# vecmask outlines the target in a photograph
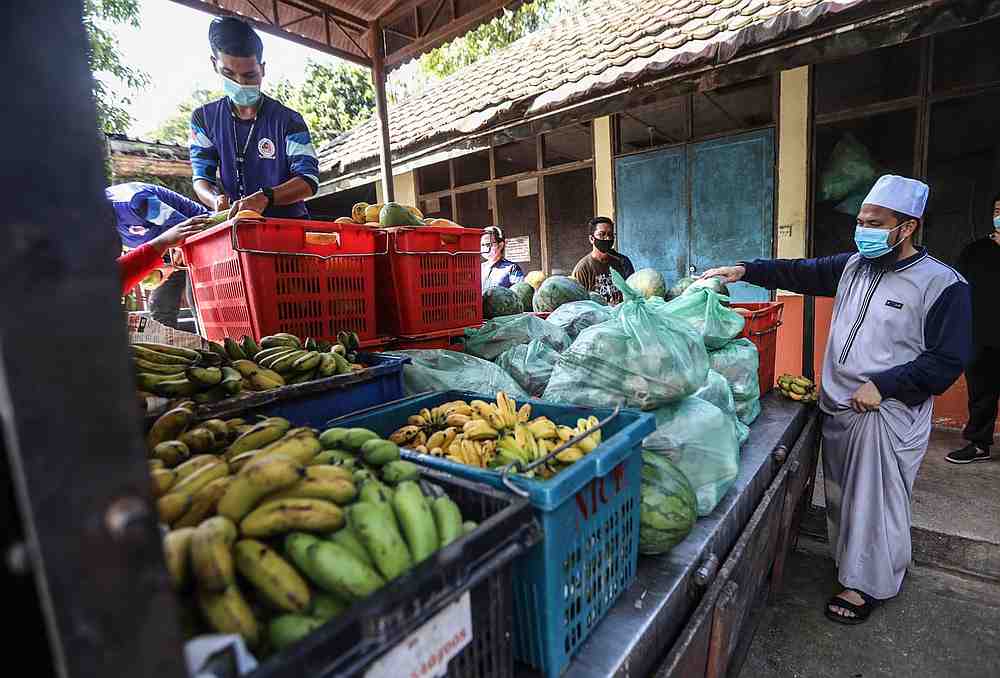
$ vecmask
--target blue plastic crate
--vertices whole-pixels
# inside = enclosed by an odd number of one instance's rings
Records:
[[[515,563],[513,580],[515,623],[513,631],[515,657],[554,678],[563,672],[572,656],[634,578],[637,565],[641,498],[641,440],[655,430],[655,418],[650,414],[625,409],[603,429],[603,442],[597,449],[549,481],[514,476],[514,483],[527,492],[546,537]],[[455,399],[492,401],[493,396],[457,391],[446,391],[410,397],[336,419],[327,425],[366,427],[384,436],[406,424],[408,415]],[[406,459],[506,491],[498,471],[474,468],[440,458],[403,451]],[[577,419],[593,414],[602,419],[612,412],[603,408],[584,408],[532,400],[532,416],[543,415],[558,423],[575,426]]]
[[[331,417],[337,417],[401,398],[404,394],[403,366],[411,361],[407,356],[387,356],[376,353],[361,353],[360,357],[368,369],[360,372],[341,375],[262,392],[248,393],[213,404],[197,406],[196,418],[202,420],[214,418],[249,417],[257,414],[287,418],[298,426],[322,427]],[[152,424],[160,413],[147,415],[147,426]]]

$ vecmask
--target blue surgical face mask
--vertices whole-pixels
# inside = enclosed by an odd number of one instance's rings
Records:
[[[260,98],[261,94],[259,85],[242,85],[224,76],[221,76],[224,94],[237,106],[252,106],[256,105]]]
[[[855,241],[859,253],[864,257],[870,259],[876,259],[889,253],[902,242],[902,239],[894,245],[890,246],[888,243],[889,235],[905,224],[901,224],[896,227],[888,230],[875,228],[864,227],[860,225],[856,226]]]
[[[994,228],[996,231],[1000,231],[1000,216],[995,216],[993,219],[993,224]]]

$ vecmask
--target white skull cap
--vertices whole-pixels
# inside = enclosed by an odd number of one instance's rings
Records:
[[[876,205],[902,213],[912,217],[922,218],[924,213],[929,193],[928,185],[918,180],[894,175],[885,175],[879,178],[863,202],[865,204]]]

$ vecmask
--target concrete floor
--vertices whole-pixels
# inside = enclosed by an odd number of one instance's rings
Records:
[[[913,527],[989,542],[1000,545],[1000,449],[995,448],[993,461],[958,465],[949,463],[944,459],[948,453],[967,444],[958,432],[936,431],[932,434],[930,445],[915,482],[913,502]]]
[[[905,581],[901,595],[879,608],[865,624],[849,627],[829,622],[822,613],[826,600],[836,591],[834,563],[823,554],[826,545],[805,543],[793,554],[787,570],[785,590],[765,612],[741,674],[742,678],[995,678],[1000,677],[1000,583],[970,578],[928,568],[913,568]]]
[[[957,431],[934,431],[914,486],[912,510],[913,540],[913,558],[917,562],[993,578],[1000,579],[1000,449],[996,449],[994,461],[955,465],[945,461],[945,455],[966,444]],[[825,506],[825,501],[820,463],[813,499],[814,505]]]

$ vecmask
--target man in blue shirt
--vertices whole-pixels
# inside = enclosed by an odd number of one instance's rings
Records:
[[[483,293],[490,288],[499,286],[508,288],[525,279],[525,274],[519,266],[504,257],[505,243],[504,235],[499,227],[492,226],[485,229],[481,238],[481,255],[484,261],[481,267],[481,284]]]
[[[208,214],[205,208],[184,196],[161,186],[139,182],[130,182],[111,186],[106,189],[106,197],[113,205],[118,233],[124,248],[133,249],[154,239],[170,228],[192,217]],[[181,298],[187,288],[187,276],[185,270],[175,269],[160,286],[153,291],[150,300],[150,312],[154,320],[171,327],[177,328]]]
[[[191,120],[190,149],[194,188],[200,202],[214,210],[231,209],[231,215],[242,209],[254,210],[268,217],[309,218],[304,200],[315,194],[318,187],[318,162],[307,127],[301,115],[261,93],[260,88],[265,71],[262,59],[263,46],[259,37],[248,24],[233,17],[213,19],[209,32],[213,67],[221,77],[225,97],[202,106],[193,112]]]

